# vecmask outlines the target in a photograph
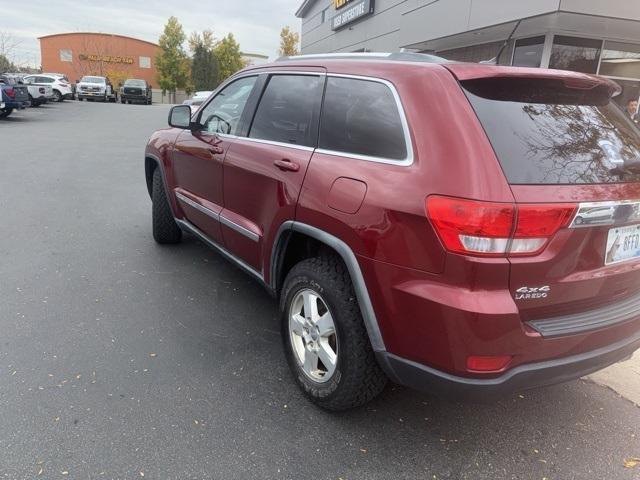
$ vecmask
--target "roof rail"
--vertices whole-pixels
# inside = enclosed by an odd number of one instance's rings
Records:
[[[336,53],[310,54],[291,56],[286,56],[278,58],[275,62],[286,61],[323,60],[347,59],[362,60],[384,60],[404,62],[435,63],[441,64],[446,63],[452,63],[448,60],[434,55],[420,53],[404,52],[397,52],[393,53],[387,52],[356,52],[352,53]]]

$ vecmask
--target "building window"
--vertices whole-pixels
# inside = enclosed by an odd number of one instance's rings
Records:
[[[59,51],[60,61],[65,62],[71,62],[73,61],[72,54],[72,50],[70,49],[62,49]]]
[[[139,64],[140,68],[144,68],[148,69],[151,68],[151,58],[149,57],[140,56],[139,59]]]
[[[330,7],[328,7],[323,10],[322,9],[321,16],[321,22],[319,23],[325,23],[327,20],[327,15],[329,8]]]
[[[596,73],[602,45],[602,41],[600,40],[572,37],[555,35],[554,38],[549,67],[551,68],[567,70],[586,73]]]
[[[520,39],[516,41],[514,50],[512,66],[529,67],[537,68],[541,66],[542,57],[545,40],[544,35],[532,38]]]
[[[624,78],[640,79],[640,45],[612,42],[606,41],[602,55],[599,74],[603,75]]]

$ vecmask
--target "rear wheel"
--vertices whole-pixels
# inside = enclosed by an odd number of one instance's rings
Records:
[[[63,97],[60,91],[56,90],[54,90],[53,93],[54,100],[57,102],[61,102],[63,101]]]
[[[6,108],[8,109],[0,110],[0,118],[5,118],[9,116],[13,111],[13,108]]]
[[[307,397],[322,408],[335,411],[344,410],[363,405],[378,395],[386,385],[387,379],[378,364],[370,344],[348,272],[341,260],[334,255],[304,260],[292,268],[285,281],[281,297],[282,335],[287,360],[296,381]]]
[[[153,236],[156,242],[160,244],[172,244],[179,243],[182,237],[182,232],[176,223],[171,210],[164,186],[160,169],[159,167],[154,170],[152,189],[152,220]]]

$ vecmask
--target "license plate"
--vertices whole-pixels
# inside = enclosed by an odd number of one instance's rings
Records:
[[[605,265],[617,263],[632,260],[640,257],[640,225],[629,226],[610,229],[608,234],[607,245],[605,256]]]

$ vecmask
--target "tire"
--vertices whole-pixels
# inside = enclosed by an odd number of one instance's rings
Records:
[[[55,102],[59,102],[58,103],[63,101],[63,97],[59,90],[54,90],[53,93],[53,98]]]
[[[6,108],[8,109],[0,110],[0,118],[5,118],[9,116],[13,112],[13,108]]]
[[[122,104],[126,104],[126,100],[122,97],[121,96],[120,103]]]
[[[280,301],[282,339],[287,361],[297,384],[310,400],[322,408],[332,411],[340,411],[364,405],[381,393],[387,382],[387,378],[376,361],[360,311],[349,274],[341,259],[336,256],[324,256],[304,260],[293,267],[285,279]],[[333,321],[335,339],[329,336],[324,341],[319,329],[313,338],[310,333],[313,327],[305,333],[311,342],[305,341],[295,333],[291,318],[297,316],[303,320],[308,316],[303,305],[301,315],[296,315],[301,297],[310,292],[320,297],[315,309],[320,313],[329,313]],[[298,352],[301,344],[306,358],[309,346],[321,349],[329,345],[335,354],[335,365],[331,374],[327,379],[329,368],[323,367],[327,371],[320,380],[306,372]],[[323,373],[319,361],[316,365],[316,372]]]
[[[176,223],[167,198],[160,168],[158,166],[153,173],[152,195],[152,222],[153,236],[156,242],[160,244],[175,244],[180,242],[182,237],[182,232]]]

